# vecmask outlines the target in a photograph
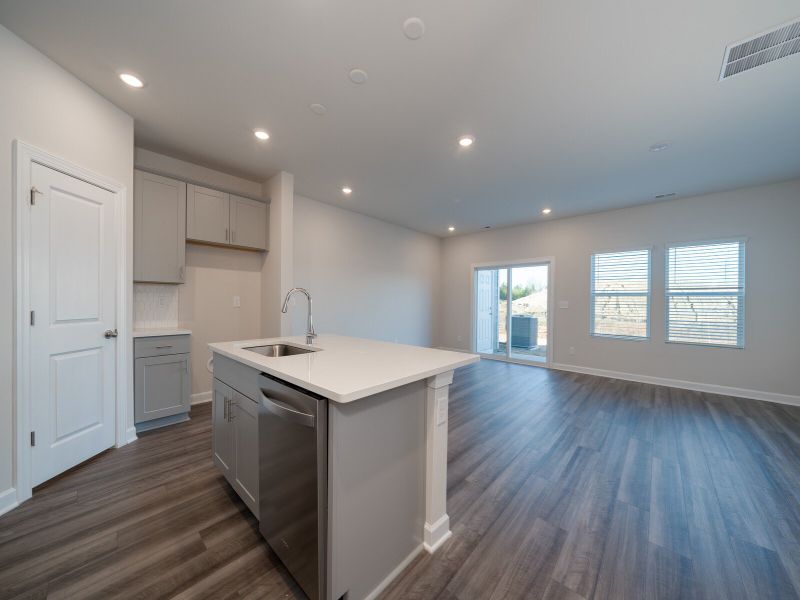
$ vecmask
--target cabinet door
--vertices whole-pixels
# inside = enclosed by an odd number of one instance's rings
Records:
[[[169,283],[183,283],[185,266],[186,184],[176,180],[135,170],[134,195],[134,281]]]
[[[267,203],[231,195],[230,200],[230,215],[231,243],[236,246],[263,250],[267,250],[268,207]]]
[[[233,414],[234,436],[235,481],[234,486],[242,499],[258,519],[259,497],[258,493],[259,485],[259,455],[258,432],[258,410],[256,402],[237,392],[234,392],[234,403]]]
[[[233,450],[233,423],[229,417],[229,405],[233,400],[234,392],[231,388],[214,378],[212,405],[212,445],[213,461],[229,481],[233,482],[234,455]]]
[[[138,423],[150,420],[187,412],[190,407],[190,371],[188,354],[176,354],[172,355],[139,358],[135,359],[135,422]]]
[[[187,187],[187,215],[186,238],[191,240],[219,244],[229,244],[229,194],[222,192],[190,184]]]

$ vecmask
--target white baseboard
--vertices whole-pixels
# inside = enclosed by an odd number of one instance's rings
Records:
[[[0,516],[8,512],[18,506],[18,500],[16,490],[15,488],[10,488],[0,493]]]
[[[364,600],[373,600],[379,596],[388,586],[423,550],[423,546],[419,545],[400,563],[395,567],[383,581],[366,596]]]
[[[212,398],[212,391],[207,391],[205,392],[196,393],[191,395],[191,405],[201,404],[204,403],[211,402]]]
[[[127,429],[126,434],[126,443],[130,443],[138,439],[137,437],[135,425]]]
[[[796,406],[800,406],[800,396],[725,386],[635,374],[564,364],[552,363],[553,369],[610,378],[689,390],[770,402]]]

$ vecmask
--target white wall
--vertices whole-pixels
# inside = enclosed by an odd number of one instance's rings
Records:
[[[0,25],[0,80],[2,84],[0,95],[0,279],[5,284],[0,287],[0,503],[4,502],[2,494],[12,486],[12,356],[13,308],[11,283],[13,279],[12,256],[12,145],[15,138],[24,141],[81,166],[127,185],[129,202],[132,198],[133,160],[133,119]],[[132,226],[132,212],[129,208],[129,222]]]
[[[569,365],[794,396],[800,396],[800,180],[683,199],[626,209],[484,232],[447,239],[443,242],[440,346],[469,349],[471,333],[471,264],[555,256],[555,300],[568,300],[569,309],[555,309],[554,336],[554,362]],[[665,242],[710,240],[735,236],[747,236],[746,307],[746,348],[742,350],[664,344],[664,246]],[[647,246],[653,245],[651,341],[630,341],[594,338],[589,335],[589,292],[590,254],[595,251]],[[573,356],[567,352],[570,345],[577,351]]]
[[[433,344],[439,284],[440,239],[303,197],[294,196],[294,285],[308,288],[313,295],[315,324],[318,333],[333,333],[428,346]],[[292,308],[292,332],[297,335],[304,333],[306,309],[304,297],[297,297]]]
[[[293,232],[294,180],[291,174],[281,171],[262,184],[264,196],[270,198],[268,244],[268,250],[262,269],[261,333],[264,338],[290,334],[290,317],[281,313],[281,303],[286,292],[291,288],[293,265]]]
[[[165,319],[174,315],[175,322],[161,325],[178,325],[192,330],[191,357],[193,394],[202,394],[212,389],[212,377],[205,367],[209,357],[208,343],[259,337],[261,328],[261,272],[267,256],[263,253],[186,243],[186,283],[179,285],[134,284],[135,309],[145,303],[137,302],[155,293],[166,296],[163,309]],[[261,197],[262,184],[136,147],[134,164],[138,168],[252,197]],[[150,315],[134,314],[134,324],[146,325]],[[233,307],[233,296],[240,296],[241,307]]]

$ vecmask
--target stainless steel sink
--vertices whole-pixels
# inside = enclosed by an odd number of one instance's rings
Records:
[[[295,355],[310,353],[316,351],[311,349],[285,344],[273,344],[261,346],[249,347],[243,349],[260,354],[267,357],[275,357],[273,358]]]

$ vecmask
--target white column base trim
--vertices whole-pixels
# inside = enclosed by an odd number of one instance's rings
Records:
[[[10,488],[0,493],[0,515],[2,515],[17,507],[19,505],[17,495],[15,488]]]
[[[553,363],[553,369],[610,378],[688,390],[751,399],[796,406],[800,406],[800,396],[725,386],[643,375],[565,364]]]
[[[449,516],[445,514],[436,522],[432,524],[426,523],[424,527],[424,540],[423,547],[429,554],[433,554],[444,542],[453,535],[449,527]]]
[[[212,391],[208,390],[210,391],[196,393],[191,395],[191,405],[206,403],[212,401]]]
[[[416,548],[394,568],[384,580],[366,596],[364,600],[373,600],[379,596],[388,586],[420,553],[423,549],[422,544]]]

